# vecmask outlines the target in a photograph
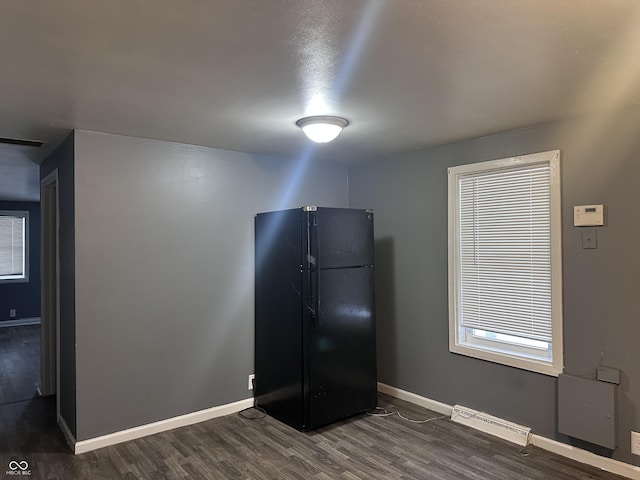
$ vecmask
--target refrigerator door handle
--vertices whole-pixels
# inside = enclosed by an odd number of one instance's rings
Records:
[[[310,314],[312,320],[315,320],[316,313],[315,306],[314,293],[314,289],[312,283],[312,272],[309,270],[307,270],[307,284],[309,287],[309,298],[306,304],[306,308]]]
[[[314,288],[313,294],[314,306],[314,311],[315,313],[313,317],[314,320],[313,325],[318,327],[319,319],[319,313],[320,315],[319,306],[320,301],[319,296],[320,295],[319,290],[319,276],[320,272],[318,269],[314,269],[312,272],[314,279],[314,284],[313,288]]]
[[[319,313],[319,233],[318,224],[315,211],[310,211],[307,218],[307,284],[309,287],[309,298],[306,307],[311,316],[312,326],[317,326]]]
[[[307,284],[309,285],[310,295],[309,301],[306,305],[307,309],[311,315],[312,325],[316,327],[318,323],[319,305],[319,280],[318,278],[319,272],[317,269],[307,270]]]
[[[313,317],[313,325],[317,327],[319,323],[320,307],[320,277],[319,279],[320,271],[320,244],[319,225],[316,213],[313,216],[313,226],[315,233],[315,260],[311,270],[314,282],[312,289],[314,311],[315,313]]]

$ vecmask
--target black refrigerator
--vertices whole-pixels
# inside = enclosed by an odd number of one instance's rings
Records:
[[[376,346],[374,304],[374,267],[373,212],[368,210],[314,207],[301,208],[258,214],[255,219],[255,388],[256,404],[265,409],[269,415],[301,431],[311,430],[376,407],[377,400]]]

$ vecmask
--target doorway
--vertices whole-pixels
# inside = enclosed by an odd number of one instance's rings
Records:
[[[59,390],[59,329],[60,321],[59,288],[59,198],[58,171],[55,170],[41,181],[41,243],[42,247],[41,264],[42,283],[41,288],[41,378],[40,395],[45,396],[55,395]],[[56,417],[60,418],[60,408],[59,395],[56,395]]]
[[[34,397],[40,382],[40,256],[40,213],[39,198],[6,198],[8,190],[3,188],[0,194],[0,360],[0,405],[11,404],[28,400]]]

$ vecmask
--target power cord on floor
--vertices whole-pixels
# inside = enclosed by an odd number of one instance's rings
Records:
[[[254,403],[252,407],[249,407],[237,412],[240,417],[251,420],[255,420],[264,418],[268,415],[265,410],[257,405],[257,400],[254,392]],[[249,416],[244,412],[255,411],[259,412],[258,417],[253,415]],[[255,392],[256,382],[255,377],[251,378],[252,386],[253,391]]]
[[[249,407],[238,412],[237,411],[238,415],[245,419],[254,420],[265,418],[267,415],[266,411],[260,407],[256,405]],[[248,415],[247,416],[245,412],[249,412],[247,411],[255,411],[259,412],[259,416]]]
[[[389,411],[382,407],[375,407],[374,409],[367,411],[367,415],[378,417],[389,417],[394,415],[398,415],[402,419],[409,422],[414,423],[420,424],[442,419],[448,418],[448,415],[444,415],[437,417],[420,420],[411,419],[407,417],[398,411],[389,412]],[[376,413],[376,411],[382,411],[382,413]]]
[[[527,447],[532,444],[532,440],[533,434],[530,430],[527,435],[526,441],[524,447],[520,449],[518,453],[522,456],[526,457],[530,454],[528,450],[527,452]]]

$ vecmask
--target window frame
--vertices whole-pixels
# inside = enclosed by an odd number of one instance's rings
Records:
[[[449,286],[449,348],[450,352],[552,376],[556,376],[563,371],[563,327],[562,286],[562,243],[560,150],[550,151],[456,166],[448,168],[448,264]],[[505,342],[491,339],[469,340],[469,328],[461,325],[459,306],[460,286],[459,185],[459,177],[521,167],[527,165],[535,166],[540,164],[550,165],[550,235],[552,339],[549,360],[531,357],[531,353],[535,348],[508,347]]]
[[[29,283],[29,259],[30,255],[29,244],[29,211],[0,210],[0,217],[22,217],[24,220],[24,236],[23,249],[24,247],[23,260],[24,268],[23,275],[19,276],[11,275],[0,275],[0,284],[21,283]]]

